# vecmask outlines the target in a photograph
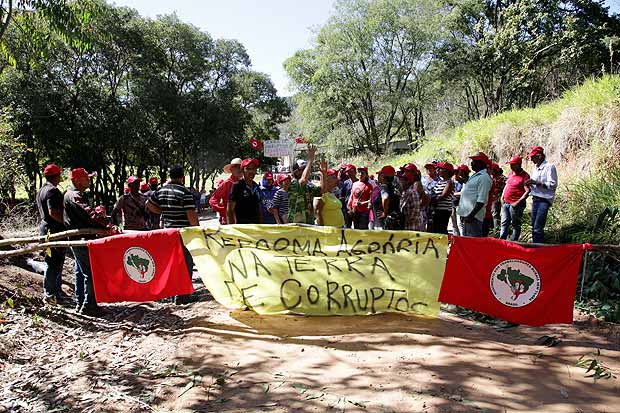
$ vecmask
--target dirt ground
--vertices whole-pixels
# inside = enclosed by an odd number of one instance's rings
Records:
[[[617,374],[620,369],[620,327],[603,325],[579,315],[574,326],[560,325],[538,328],[483,322],[445,312],[436,320],[390,314],[354,317],[260,316],[250,311],[229,311],[213,300],[197,278],[193,303],[176,306],[169,302],[108,305],[106,317],[99,319],[77,315],[70,307],[42,306],[39,276],[16,266],[0,265],[0,303],[13,296],[15,308],[0,309],[0,411],[23,412],[327,412],[609,412],[620,412],[620,378],[593,380],[576,363],[582,355],[600,350],[600,361]],[[64,284],[65,293],[71,294],[70,285]]]

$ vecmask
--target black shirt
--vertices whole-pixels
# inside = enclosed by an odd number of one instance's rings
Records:
[[[252,182],[252,187],[248,187],[244,179],[232,184],[229,200],[235,202],[234,212],[237,224],[258,224],[259,222],[260,192],[258,183]]]
[[[104,229],[108,227],[108,223],[106,219],[97,215],[89,204],[86,194],[77,190],[73,187],[71,187],[65,192],[64,199],[64,222],[67,229],[99,228]]]
[[[163,219],[165,228],[179,228],[191,226],[187,216],[187,210],[195,210],[195,206],[193,196],[189,189],[182,185],[174,183],[169,183],[150,195],[149,201],[161,209],[161,218]]]
[[[51,217],[50,212],[51,209],[62,211],[63,209],[63,196],[59,189],[48,181],[40,190],[36,198],[38,210],[42,221],[40,225],[40,235],[47,235],[48,230],[52,233],[56,233],[64,231],[65,227],[63,223],[60,223]]]
[[[386,196],[389,198],[389,209],[386,214],[387,215],[393,212],[400,210],[400,197],[396,192],[394,186],[390,184],[381,184],[380,187],[380,193],[374,201],[373,206],[375,215],[377,215],[384,210],[383,209],[382,199]]]

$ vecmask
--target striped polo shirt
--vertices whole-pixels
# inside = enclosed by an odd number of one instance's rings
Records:
[[[180,228],[190,226],[186,211],[195,209],[194,199],[190,190],[182,185],[171,183],[164,186],[151,194],[150,202],[161,208],[161,219],[164,219],[164,228]]]

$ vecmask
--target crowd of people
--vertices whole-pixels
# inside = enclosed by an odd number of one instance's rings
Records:
[[[274,174],[269,171],[265,172],[260,185],[254,181],[259,165],[256,159],[234,159],[223,169],[231,175],[220,184],[209,200],[212,209],[218,213],[221,224],[247,223],[260,224],[265,223],[274,224],[299,223],[367,230],[409,230],[477,237],[487,237],[493,228],[497,228],[501,239],[519,240],[527,198],[532,196],[532,242],[543,243],[547,212],[554,199],[557,186],[557,173],[554,165],[547,161],[542,147],[535,147],[527,154],[534,166],[531,177],[523,168],[522,157],[515,155],[505,163],[510,169],[506,177],[500,165],[481,152],[469,157],[469,165],[463,164],[456,166],[446,161],[434,160],[423,165],[424,174],[413,162],[397,168],[387,165],[372,175],[367,167],[341,163],[337,169],[329,168],[326,162],[319,162],[320,185],[316,185],[310,180],[317,147],[310,145],[307,160],[296,160],[292,167],[292,174]]]
[[[390,165],[383,166],[376,174],[370,174],[367,167],[341,163],[336,170],[323,161],[318,163],[319,186],[311,180],[317,147],[309,144],[307,160],[298,159],[293,163],[290,174],[264,172],[259,185],[255,177],[260,166],[258,160],[235,158],[222,169],[230,175],[219,183],[209,199],[209,205],[219,216],[220,224],[279,224],[296,223],[365,230],[407,230],[449,234],[477,237],[488,236],[492,228],[499,228],[499,238],[518,241],[527,198],[532,197],[532,242],[543,243],[547,213],[554,200],[557,183],[557,173],[554,165],[547,161],[542,147],[533,147],[528,155],[534,165],[531,175],[524,170],[521,157],[515,155],[505,163],[511,168],[506,177],[501,167],[482,152],[470,156],[470,165],[463,164],[456,167],[449,162],[434,160],[423,165],[424,174],[414,163],[407,163],[397,169]],[[121,230],[150,230],[162,228],[179,228],[199,225],[196,192],[185,186],[185,175],[181,165],[170,168],[170,180],[160,187],[157,177],[152,177],[146,182],[135,176],[128,177],[126,191],[117,201],[109,217],[102,206],[92,207],[86,192],[94,176],[82,168],[71,169],[70,177],[72,184],[63,195],[58,186],[61,180],[61,168],[51,163],[43,169],[46,182],[37,195],[37,204],[41,217],[40,234],[45,235],[71,229],[98,228],[115,233]],[[72,247],[77,312],[96,316],[100,311],[95,299],[87,247]],[[65,250],[54,247],[46,257],[47,268],[44,275],[44,292],[47,302],[66,301],[60,286]],[[193,267],[192,255],[184,249],[188,269]]]

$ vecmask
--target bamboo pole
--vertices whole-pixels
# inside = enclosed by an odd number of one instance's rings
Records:
[[[88,241],[80,240],[78,241],[59,241],[43,243],[21,249],[5,251],[0,251],[0,259],[5,258],[22,255],[42,250],[49,248],[57,248],[80,247],[86,247]]]

